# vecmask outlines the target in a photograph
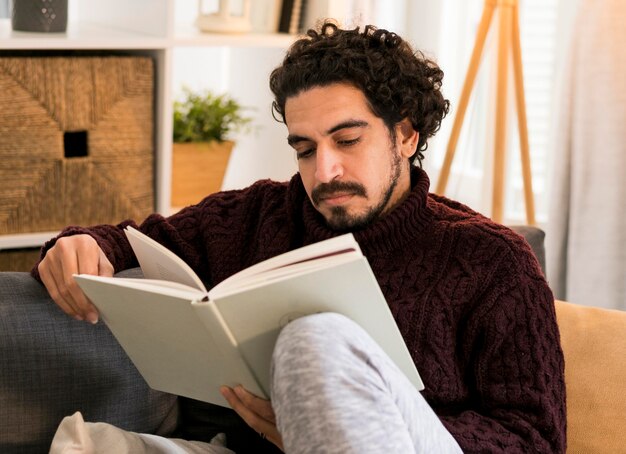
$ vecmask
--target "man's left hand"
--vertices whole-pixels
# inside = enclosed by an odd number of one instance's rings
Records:
[[[244,389],[241,385],[233,388],[222,386],[219,390],[235,412],[253,429],[263,438],[265,438],[284,451],[282,438],[276,426],[276,421],[274,412],[270,401],[258,397]]]

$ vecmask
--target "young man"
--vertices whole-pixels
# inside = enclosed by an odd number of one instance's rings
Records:
[[[256,397],[239,387],[221,389],[235,411],[256,432],[238,432],[232,427],[217,427],[241,450],[264,438],[288,452],[565,452],[565,405],[564,368],[551,293],[530,250],[520,237],[460,204],[428,193],[429,177],[412,162],[421,162],[428,138],[436,132],[449,106],[440,91],[443,73],[433,62],[426,60],[397,35],[368,26],[363,30],[341,30],[329,22],[296,42],[270,79],[275,111],[288,128],[288,141],[297,154],[299,171],[288,183],[260,181],[246,189],[215,194],[167,219],[153,214],[139,228],[183,257],[210,286],[248,266],[288,250],[351,231],[367,256],[426,387],[420,395],[370,338],[349,320],[335,314],[320,314],[295,320],[282,331],[274,351],[271,402]],[[105,274],[138,265],[121,229],[131,221],[116,226],[72,227],[44,246],[42,260],[34,270],[59,306],[71,316],[94,322],[98,315],[71,278],[73,272]],[[217,407],[205,406],[203,417],[216,426]]]

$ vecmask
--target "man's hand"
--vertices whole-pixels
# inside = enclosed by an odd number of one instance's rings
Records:
[[[237,412],[241,418],[263,438],[265,438],[284,451],[282,438],[276,426],[275,416],[270,401],[258,397],[244,389],[241,385],[234,388],[223,386],[220,391],[235,412]]]
[[[98,320],[98,311],[82,291],[73,278],[73,274],[86,274],[106,276],[112,276],[114,271],[112,265],[93,237],[84,234],[59,238],[54,246],[48,250],[44,258],[38,266],[39,275],[51,297],[64,312],[78,320],[86,320],[95,324]]]

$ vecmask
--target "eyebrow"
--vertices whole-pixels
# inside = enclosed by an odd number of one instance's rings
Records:
[[[369,123],[363,120],[347,120],[336,125],[326,131],[325,135],[329,135],[343,129],[356,128],[363,128],[369,126]],[[292,146],[300,142],[306,141],[310,141],[311,139],[305,136],[290,134],[287,139],[288,144]]]

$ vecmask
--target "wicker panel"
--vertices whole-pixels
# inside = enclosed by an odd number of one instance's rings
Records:
[[[31,270],[39,258],[40,254],[40,248],[34,248],[32,249],[4,250],[0,250],[0,272],[11,271],[16,271],[27,272]]]
[[[100,223],[114,223],[126,218],[142,219],[154,210],[153,64],[151,59],[144,57],[112,57],[0,57],[0,234],[55,230],[71,224],[90,225]],[[87,131],[88,156],[64,157],[64,132]]]

